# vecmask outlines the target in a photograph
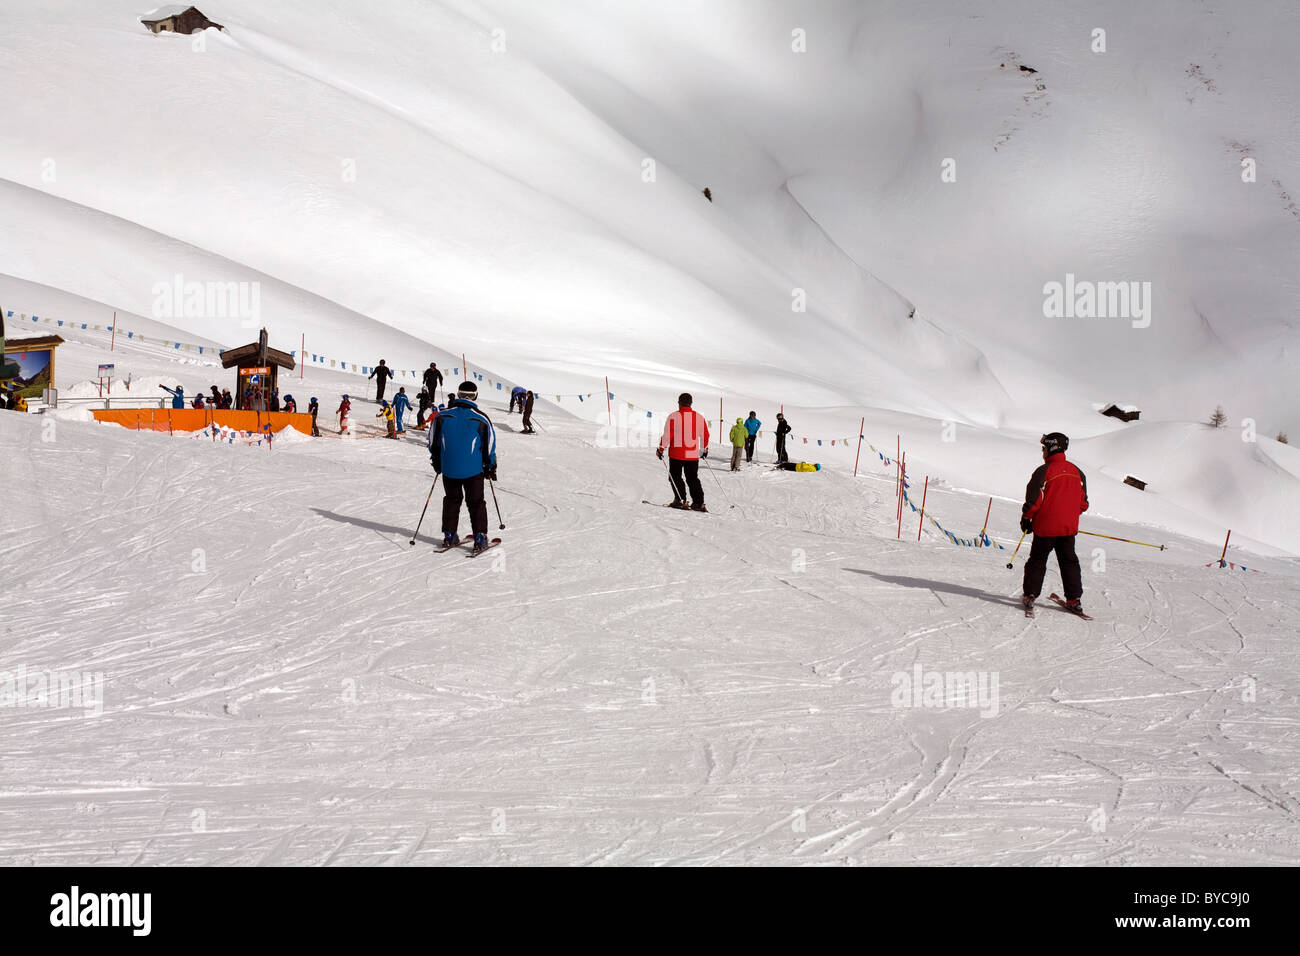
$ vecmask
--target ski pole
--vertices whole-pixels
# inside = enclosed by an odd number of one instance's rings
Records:
[[[1079,533],[1129,543],[1156,548],[1163,551],[1166,547],[1162,544],[1158,545],[1134,540],[1111,536],[1080,530]]]
[[[502,518],[499,506],[495,492],[494,482],[489,479],[489,484],[500,523],[499,527],[502,531],[506,527]]]
[[[424,507],[422,510],[421,515],[414,533],[409,543],[412,547],[415,545],[418,532],[432,497],[433,492],[440,477],[440,473],[435,475],[435,479],[432,485]]]
[[[708,467],[707,469],[714,478],[715,482],[718,486],[720,492],[729,505],[729,509],[734,509],[735,505],[731,501],[712,467]]]
[[[1013,552],[1012,559],[1008,562],[1007,566],[1008,570],[1013,568],[1014,558],[1015,558],[1020,546],[1028,532],[1022,532],[1021,538]]]
[[[674,502],[682,502],[683,500],[679,493],[676,484],[672,481],[671,469],[667,458],[660,459],[664,462],[666,470],[672,491],[673,492]]]

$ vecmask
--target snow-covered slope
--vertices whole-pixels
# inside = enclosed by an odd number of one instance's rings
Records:
[[[130,0],[62,0],[36,18],[19,5],[0,8],[0,93],[8,107],[0,157],[0,285],[6,308],[49,314],[57,296],[15,300],[7,290],[27,282],[82,298],[81,322],[97,309],[153,317],[185,340],[240,344],[262,323],[277,343],[363,365],[469,364],[549,392],[593,391],[608,374],[620,399],[659,409],[682,387],[741,406],[798,409],[807,435],[843,435],[845,421],[886,408],[921,416],[912,434],[937,435],[945,420],[1025,439],[1056,428],[1081,438],[1112,428],[1093,408],[1114,399],[1143,406],[1145,423],[1201,420],[1217,402],[1267,436],[1296,424],[1295,314],[1297,75],[1287,65],[1296,12],[1279,2],[1237,19],[1179,5],[1094,4],[1082,13],[1017,1],[975,13],[962,4],[633,3],[397,0],[360,13],[351,3],[226,1],[206,12],[228,28],[191,38],[149,35],[137,21],[147,10]],[[1069,273],[1083,280],[1152,282],[1152,320],[1043,318],[1043,285]],[[1299,519],[1266,503],[1294,497],[1289,478],[1262,466],[1233,501],[1177,492],[1176,507],[1199,512],[1206,525],[1292,528]],[[257,283],[262,303],[257,319],[159,314],[156,287],[177,280]],[[980,488],[1003,493],[1019,457],[965,465],[995,476]],[[1185,473],[1213,470],[1216,444],[1185,444]],[[1257,161],[1257,182],[1241,182],[1241,159]],[[1104,468],[1135,472],[1142,458],[1103,462]],[[1289,529],[1271,541],[1294,552],[1300,543]],[[1096,26],[1107,29],[1107,52],[1092,52]],[[941,181],[942,161],[956,159],[956,182]],[[1280,489],[1249,493],[1259,474]]]
[[[1296,861],[1294,638],[1300,598],[1293,562],[1248,556],[1258,573],[1205,568],[1205,545],[1170,535],[1166,552],[1107,543],[1106,560],[1084,559],[1089,624],[1047,607],[1026,622],[1017,605],[1020,572],[1005,569],[1018,511],[1015,501],[995,501],[989,532],[1009,550],[958,549],[928,527],[920,544],[911,512],[897,540],[891,469],[870,458],[856,483],[842,468],[804,476],[758,466],[703,475],[711,515],[683,514],[639,503],[668,498],[663,469],[646,450],[593,448],[591,427],[547,409],[543,434],[524,437],[496,400],[484,405],[498,422],[504,546],[479,559],[433,554],[437,506],[408,545],[432,476],[421,442],[333,438],[326,404],[326,438],[253,447],[0,412],[0,480],[5,496],[0,674],[82,673],[99,692],[70,707],[1,706],[0,859],[9,864],[939,863],[1287,864]],[[949,527],[973,535],[984,518],[984,499],[931,486],[927,507]],[[970,673],[985,692],[968,706],[907,683]],[[304,387],[325,397],[347,387],[350,377],[311,369]],[[131,344],[118,360],[143,369],[160,360]],[[98,349],[77,340],[67,345],[69,365],[92,360]],[[1091,530],[1131,537],[1127,525],[1090,516]],[[174,365],[179,375],[206,376],[212,369]]]

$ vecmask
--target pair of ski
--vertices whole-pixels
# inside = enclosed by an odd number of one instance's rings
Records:
[[[689,507],[683,508],[676,504],[672,503],[658,503],[643,499],[642,502],[644,504],[682,511],[693,512],[695,510]],[[711,513],[704,510],[704,512],[694,512],[696,513]]]
[[[434,548],[435,553],[443,553],[470,545],[472,549],[465,556],[471,558],[476,557],[495,547],[502,543],[502,538],[492,538],[484,547],[476,549],[472,548],[472,539],[461,541],[453,545],[440,545]]]
[[[1055,593],[1050,593],[1048,597],[1052,601],[1060,608],[1068,613],[1087,621],[1093,620],[1092,617],[1081,611],[1075,610],[1067,605],[1064,599]],[[1026,617],[1031,618],[1035,617],[1034,610],[1034,606],[1030,604],[1024,607],[1024,612]]]

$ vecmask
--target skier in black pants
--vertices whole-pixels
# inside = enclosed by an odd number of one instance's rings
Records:
[[[443,478],[444,494],[442,527],[445,546],[452,547],[459,543],[457,527],[462,500],[468,505],[476,552],[488,547],[488,522],[483,479],[497,480],[494,430],[490,421],[476,406],[477,386],[468,380],[459,386],[458,394],[434,420],[430,430],[429,445],[432,466]]]
[[[523,433],[530,434],[534,433],[531,420],[534,404],[535,397],[533,391],[527,391],[523,403]]]
[[[385,360],[381,359],[378,366],[370,374],[369,378],[377,378],[377,388],[376,403],[383,403],[387,379],[393,375],[392,370],[386,366]]]
[[[755,411],[751,410],[748,417],[744,423],[747,433],[745,448],[747,463],[752,463],[756,442],[756,438],[761,426],[761,421],[757,419]]]
[[[703,488],[698,476],[700,460],[707,458],[710,437],[707,422],[703,416],[692,409],[693,399],[689,393],[682,393],[678,400],[678,410],[667,417],[663,434],[656,455],[662,461],[666,450],[669,454],[669,477],[674,490],[673,507],[706,513]],[[689,488],[690,505],[686,497]]]
[[[1055,552],[1060,570],[1067,609],[1082,613],[1081,598],[1083,590],[1080,565],[1075,548],[1080,514],[1088,509],[1086,478],[1078,467],[1067,461],[1064,453],[1068,445],[1068,437],[1057,431],[1040,438],[1044,464],[1035,470],[1027,486],[1026,499],[1022,509],[1021,530],[1034,535],[1030,553],[1024,569],[1022,600],[1028,613],[1041,591],[1049,555]]]
[[[776,431],[776,443],[777,463],[779,464],[788,462],[788,455],[786,451],[785,444],[786,437],[792,430],[782,413],[777,413],[778,425]]]
[[[431,402],[436,401],[436,389],[443,384],[443,376],[436,366],[436,362],[431,362],[429,368],[423,373],[423,381],[425,389],[428,391]]]

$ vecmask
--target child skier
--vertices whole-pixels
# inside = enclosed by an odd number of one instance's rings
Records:
[[[397,436],[395,428],[395,416],[392,408],[386,400],[382,400],[380,410],[375,417],[384,419],[387,427],[387,438],[396,440]]]
[[[312,420],[312,437],[320,437],[320,434],[317,422],[317,418],[319,410],[319,404],[316,397],[311,397],[308,410]]]
[[[351,407],[348,394],[344,394],[340,405],[336,413],[339,417],[340,428],[339,430],[340,436],[348,432],[348,421]]]

